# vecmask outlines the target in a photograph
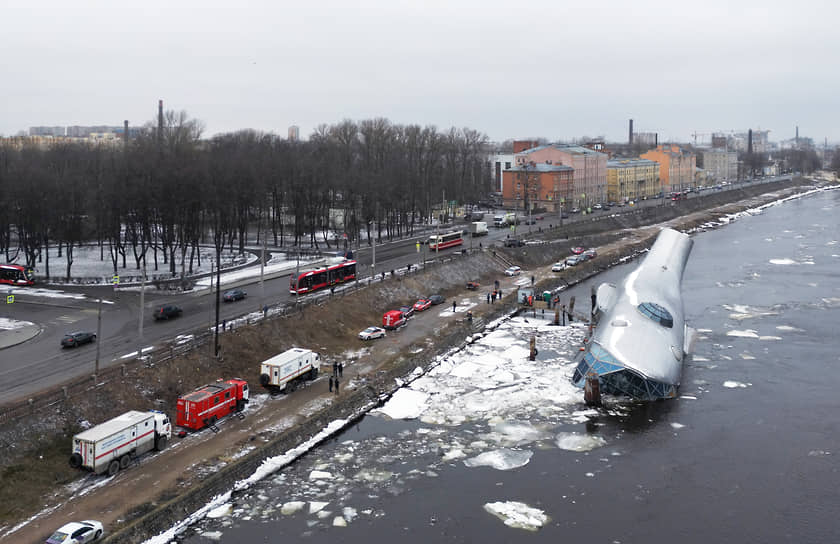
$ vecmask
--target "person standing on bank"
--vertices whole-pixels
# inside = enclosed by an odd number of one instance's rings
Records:
[[[334,380],[335,392],[336,395],[340,394],[339,393],[339,379],[337,375]]]
[[[333,376],[337,376],[338,374],[338,365],[337,361],[333,361],[333,373],[332,371]]]
[[[453,300],[453,313],[457,312],[456,311],[456,302],[457,301]]]
[[[342,377],[343,375],[343,363],[339,362],[338,365],[338,376]]]
[[[329,376],[329,392],[333,392],[333,375]]]

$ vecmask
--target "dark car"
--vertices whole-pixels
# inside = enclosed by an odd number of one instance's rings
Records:
[[[76,347],[83,344],[95,342],[96,337],[96,333],[80,331],[66,334],[61,341],[61,347],[67,348]]]
[[[441,295],[435,294],[436,295],[431,295],[428,300],[430,301],[432,305],[436,305],[444,303],[446,298]]]
[[[173,317],[179,316],[182,312],[181,308],[177,306],[173,305],[166,305],[159,307],[155,310],[154,315],[154,320],[167,320]]]
[[[405,316],[407,318],[411,317],[414,315],[415,311],[413,306],[401,306],[399,309]]]
[[[504,243],[504,247],[521,247],[525,245],[525,241],[515,238],[508,238],[510,239],[506,239]]]
[[[246,291],[239,289],[235,289],[227,291],[223,294],[223,300],[226,302],[232,302],[244,299],[247,295]]]

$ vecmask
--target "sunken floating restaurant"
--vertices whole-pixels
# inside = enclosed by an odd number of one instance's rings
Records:
[[[693,244],[689,236],[666,227],[660,233],[646,256],[636,269],[626,276],[619,286],[605,283],[598,286],[593,311],[594,330],[585,348],[578,356],[578,363],[572,378],[574,385],[586,389],[586,402],[594,404],[600,401],[600,393],[648,401],[675,397],[680,384],[683,360],[690,352],[696,333],[685,325],[681,288],[682,278]]]

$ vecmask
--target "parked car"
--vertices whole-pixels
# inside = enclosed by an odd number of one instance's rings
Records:
[[[408,318],[413,316],[415,311],[413,306],[408,305],[410,306],[402,306],[398,309],[406,316],[404,317]]]
[[[429,300],[432,305],[437,305],[441,304],[445,301],[445,297],[441,295],[437,294],[429,296]]]
[[[589,249],[580,254],[588,260],[594,259],[597,255],[597,251],[594,249]]]
[[[601,210],[603,209],[603,205],[600,203],[595,203],[592,208],[595,210]]]
[[[574,266],[585,260],[582,256],[578,255],[575,255],[568,257],[565,262],[567,266]]]
[[[93,520],[87,520],[79,522],[71,522],[66,524],[56,531],[46,540],[46,544],[86,544],[100,539],[104,532],[104,530],[101,522]]]
[[[381,338],[385,336],[385,331],[382,327],[371,326],[360,332],[358,335],[361,340],[370,340],[378,338]]]
[[[232,302],[244,299],[247,295],[246,291],[239,289],[235,289],[227,291],[223,294],[223,300],[226,302]]]
[[[507,276],[515,276],[520,275],[522,269],[518,266],[513,266],[505,270],[504,274]]]
[[[480,286],[479,282],[474,281],[470,281],[466,283],[466,288],[469,290],[477,290]]]
[[[575,255],[579,255],[585,252],[585,248],[578,246],[571,248],[571,252]]]
[[[536,224],[536,218],[534,217],[526,217],[523,222],[523,223],[527,225],[531,225]]]
[[[565,263],[561,261],[553,264],[551,270],[553,272],[559,272],[565,270],[567,267]]]
[[[504,241],[504,247],[521,247],[525,245],[525,241],[515,238],[509,238]]]
[[[157,308],[154,313],[154,320],[167,320],[173,317],[179,316],[182,312],[181,308],[177,306],[173,305],[165,305]]]
[[[432,303],[429,299],[420,299],[413,305],[414,311],[420,312],[425,310],[430,307]]]
[[[581,209],[576,207],[574,208],[573,208],[569,211],[573,214],[577,214],[581,212]]]
[[[66,334],[61,341],[61,346],[64,348],[72,348],[87,343],[93,343],[96,339],[96,333],[85,331],[79,331]]]

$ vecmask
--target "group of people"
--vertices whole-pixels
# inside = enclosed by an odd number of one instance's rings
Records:
[[[340,382],[340,377],[343,377],[343,363],[336,361],[332,362],[332,373],[329,378],[329,392],[335,392],[335,394],[339,394]]]
[[[487,293],[487,303],[490,304],[495,302],[497,298],[501,301],[502,295],[502,290],[500,289],[496,289],[492,291]]]

